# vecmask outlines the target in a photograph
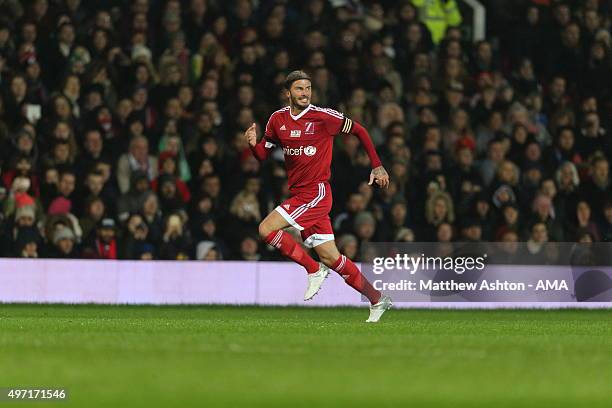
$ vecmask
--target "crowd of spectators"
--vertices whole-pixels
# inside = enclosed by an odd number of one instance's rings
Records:
[[[510,2],[516,15],[503,27],[489,27],[487,39],[473,42],[453,0],[413,1],[299,0],[271,1],[160,0],[102,1],[0,0],[0,256],[126,259],[277,259],[278,255],[256,239],[257,224],[288,194],[281,150],[265,163],[258,162],[247,147],[243,132],[254,121],[261,130],[271,112],[288,104],[281,85],[287,73],[300,67],[313,77],[313,104],[337,109],[363,124],[370,132],[392,181],[389,190],[368,187],[369,161],[353,135],[337,136],[331,179],[334,195],[333,221],[339,248],[350,257],[359,259],[359,247],[367,241],[608,241],[612,239],[612,201],[609,170],[612,148],[610,129],[612,84],[609,4],[597,0]],[[454,14],[447,27],[429,26],[425,17],[432,4]]]

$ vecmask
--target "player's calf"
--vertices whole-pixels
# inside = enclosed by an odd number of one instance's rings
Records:
[[[266,243],[276,248],[285,256],[304,267],[309,274],[316,273],[319,269],[319,264],[311,257],[306,252],[290,235],[282,230],[277,230],[269,233],[264,239]]]
[[[341,275],[347,284],[365,296],[369,300],[372,305],[377,304],[381,298],[381,293],[373,287],[369,281],[363,275],[354,263],[350,259],[343,255],[341,255],[331,266],[331,268]]]

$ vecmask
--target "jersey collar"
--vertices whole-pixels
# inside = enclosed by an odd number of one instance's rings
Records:
[[[295,117],[291,112],[291,108],[289,108],[289,113],[292,119],[294,120],[298,120],[310,110],[312,106],[312,104],[309,104],[304,110],[297,115]]]

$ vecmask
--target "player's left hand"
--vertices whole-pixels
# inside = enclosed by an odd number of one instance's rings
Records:
[[[389,184],[389,176],[387,172],[383,166],[380,166],[375,168],[371,171],[370,178],[368,185],[372,185],[375,182],[379,187],[384,188],[388,188]]]

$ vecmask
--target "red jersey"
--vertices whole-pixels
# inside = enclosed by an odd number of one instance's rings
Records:
[[[289,188],[293,192],[305,186],[314,186],[318,183],[328,181],[331,174],[330,170],[332,157],[333,137],[341,133],[350,133],[353,127],[353,121],[335,110],[310,105],[296,116],[292,115],[288,106],[273,113],[270,117],[266,126],[264,137],[260,143],[264,145],[267,156],[271,150],[278,146],[283,149],[288,177]],[[257,157],[261,160],[266,157]]]

